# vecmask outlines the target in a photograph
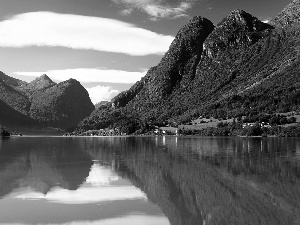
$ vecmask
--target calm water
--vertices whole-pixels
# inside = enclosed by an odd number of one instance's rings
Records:
[[[300,224],[300,139],[294,138],[228,138],[148,137],[107,137],[99,138],[22,137],[0,140],[0,224],[55,224],[146,225],[151,224],[155,225],[242,224]]]

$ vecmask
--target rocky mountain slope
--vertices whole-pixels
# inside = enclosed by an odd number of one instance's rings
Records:
[[[279,15],[271,20],[270,23],[273,25],[281,27],[292,25],[300,22],[300,17],[299,10],[300,0],[295,0],[287,6]]]
[[[13,126],[25,127],[32,126],[49,126],[53,127],[66,128],[74,126],[81,120],[90,114],[94,109],[94,107],[87,92],[78,81],[71,79],[67,81],[57,84],[50,79],[47,75],[43,75],[37,78],[33,81],[29,83],[10,77],[1,72],[0,75],[0,104],[1,108],[0,113],[0,123],[8,127]]]
[[[299,59],[300,41],[300,34],[298,22],[300,15],[300,0],[295,0],[269,24],[262,22],[255,17],[242,10],[235,10],[214,27],[210,20],[200,17],[195,17],[179,31],[169,50],[158,65],[150,69],[145,77],[135,84],[127,91],[121,93],[113,99],[111,103],[97,109],[87,118],[80,123],[80,127],[86,129],[113,126],[121,128],[130,133],[146,127],[150,124],[161,124],[173,122],[177,124],[187,122],[200,116],[213,116],[217,118],[247,115],[254,113],[265,113],[284,112],[300,109],[300,82],[299,78],[300,64]]]

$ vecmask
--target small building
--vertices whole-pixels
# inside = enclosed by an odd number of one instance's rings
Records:
[[[178,133],[178,128],[172,127],[160,127],[160,131],[161,130],[163,135],[177,135]]]

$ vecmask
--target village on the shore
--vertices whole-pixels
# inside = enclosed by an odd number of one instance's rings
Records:
[[[203,117],[201,116],[187,124],[173,125],[175,124],[167,124],[164,126],[158,126],[154,125],[149,129],[142,132],[133,134],[142,136],[149,135],[154,136],[173,135],[177,136],[186,135],[213,136],[282,136],[291,137],[300,136],[300,112],[290,112],[288,113],[279,113],[272,115],[256,115],[249,117],[244,116],[237,118],[220,118],[218,119],[210,117]],[[106,129],[80,131],[76,131],[69,133],[67,133],[63,136],[127,136],[128,134],[117,128],[106,128]]]

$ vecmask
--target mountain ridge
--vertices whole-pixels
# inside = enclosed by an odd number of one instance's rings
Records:
[[[200,17],[193,18],[177,34],[168,51],[157,66],[150,68],[145,77],[136,83],[128,90],[119,94],[108,104],[97,109],[79,124],[80,129],[115,127],[121,129],[126,126],[127,133],[142,130],[151,124],[161,125],[174,122],[176,124],[185,123],[200,116],[212,116],[219,118],[244,115],[253,111],[251,104],[270,101],[260,96],[255,103],[251,102],[251,96],[256,96],[252,92],[258,88],[260,84],[273,79],[282,79],[278,74],[284,71],[289,61],[297,55],[292,49],[297,45],[294,36],[300,36],[294,28],[281,28],[262,22],[250,14],[242,10],[235,10],[215,26],[207,19]],[[270,103],[265,111],[270,111],[275,103]],[[255,110],[263,111],[260,106],[256,106]],[[273,91],[270,87],[265,93],[272,93]],[[279,106],[275,111],[283,109]],[[243,104],[244,99],[248,104]],[[294,74],[293,79],[298,78]],[[288,106],[284,110],[292,108]]]
[[[95,109],[89,97],[88,93],[82,85],[77,81],[73,79],[56,84],[45,74],[29,83],[10,77],[2,72],[0,74],[0,92],[1,90],[0,102],[2,106],[2,112],[0,118],[0,123],[8,127],[11,125],[20,127],[25,126],[48,126],[60,128],[66,128],[74,126],[81,120],[90,114]],[[12,115],[11,119],[6,115]]]

